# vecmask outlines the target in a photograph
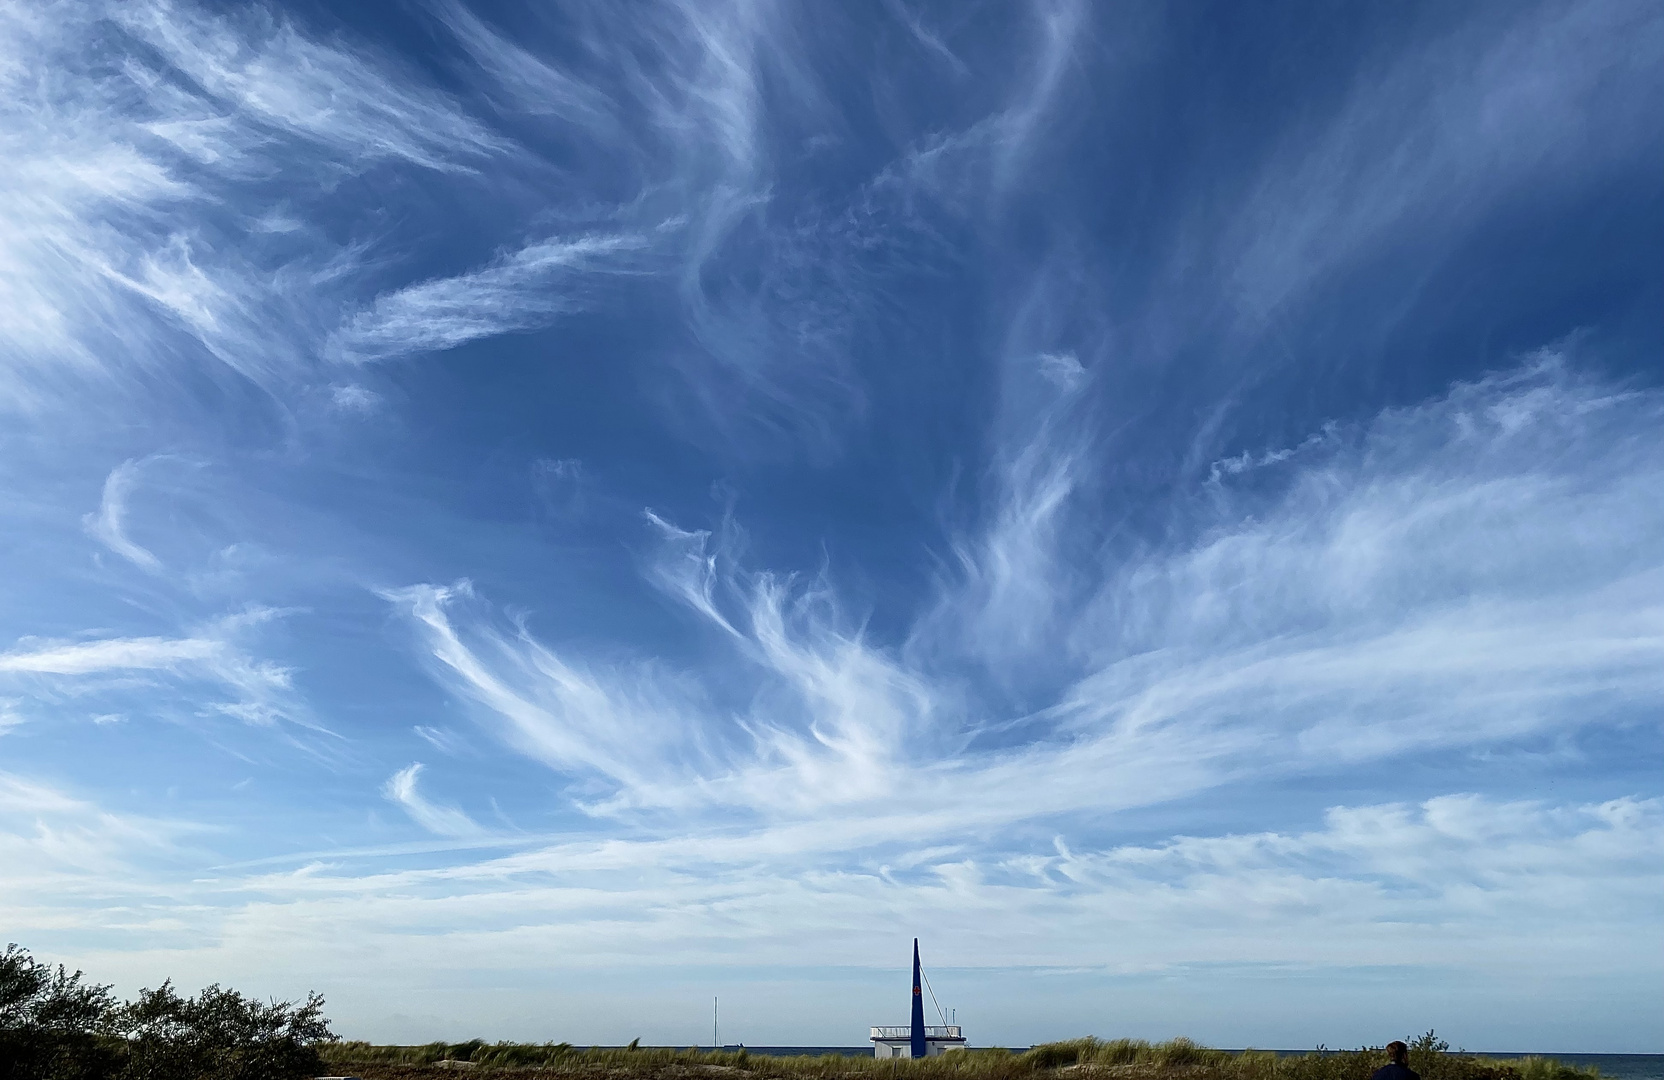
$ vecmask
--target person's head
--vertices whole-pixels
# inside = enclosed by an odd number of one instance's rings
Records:
[[[1399,1065],[1407,1065],[1408,1055],[1408,1047],[1406,1043],[1397,1040],[1387,1043],[1386,1051],[1391,1063]]]

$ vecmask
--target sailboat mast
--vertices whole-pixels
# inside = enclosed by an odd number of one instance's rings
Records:
[[[914,942],[910,1056],[914,1059],[924,1058],[927,1052],[921,982],[921,970],[917,937]]]

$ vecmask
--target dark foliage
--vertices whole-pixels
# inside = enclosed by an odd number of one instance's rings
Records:
[[[108,1037],[107,1019],[116,1004],[108,986],[86,983],[82,972],[41,964],[13,943],[0,954],[0,1080],[96,1080],[113,1075],[123,1062],[119,1042]]]
[[[142,991],[137,1000],[116,1011],[114,1026],[126,1039],[129,1057],[122,1080],[286,1080],[317,1075],[323,1068],[316,1044],[329,1038],[328,1022],[322,1017],[323,999],[314,993],[299,1007],[286,1002],[262,1002],[216,984],[204,989],[194,998],[180,997],[168,982],[158,989]]]
[[[27,952],[11,944],[0,957],[0,1080],[303,1080],[324,1071],[317,1047],[333,1039],[322,1013],[323,999],[314,994],[303,1004],[264,1002],[214,984],[193,997],[181,997],[169,983],[141,993],[135,1001],[119,1005],[107,986],[83,983],[83,975],[37,963]]]

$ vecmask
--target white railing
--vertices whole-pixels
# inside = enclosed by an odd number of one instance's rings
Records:
[[[872,1026],[870,1039],[886,1041],[893,1040],[906,1040],[911,1039],[911,1026]],[[945,1026],[925,1026],[925,1038],[942,1040],[949,1039],[957,1040],[963,1038],[960,1025],[949,1025]]]

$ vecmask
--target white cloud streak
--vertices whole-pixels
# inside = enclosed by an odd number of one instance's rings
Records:
[[[0,654],[0,671],[79,675],[116,670],[172,670],[183,664],[197,664],[217,658],[223,652],[221,642],[198,639],[132,638],[39,646],[27,651]]]
[[[1630,989],[1643,985],[1660,933],[1656,915],[1664,842],[1664,807],[1656,800],[1554,803],[1451,794],[1416,802],[1334,806],[1308,829],[1180,836],[1160,843],[1093,846],[1056,837],[1013,847],[1005,855],[905,844],[833,868],[768,846],[766,838],[572,841],[439,866],[385,869],[344,855],[287,872],[220,870],[171,887],[192,901],[194,933],[186,938],[165,914],[137,912],[123,923],[132,942],[171,942],[163,955],[182,975],[255,966],[266,980],[297,978],[331,984],[335,1008],[388,1024],[369,997],[385,992],[349,977],[367,964],[403,989],[406,1001],[447,990],[461,971],[513,972],[554,967],[592,979],[627,971],[656,979],[727,963],[799,971],[846,966],[903,926],[930,926],[937,969],[958,969],[965,984],[987,979],[963,972],[1042,967],[1112,974],[1163,973],[1170,979],[1242,965],[1336,965],[1377,970],[1459,967],[1498,991],[1549,966],[1585,964]],[[94,822],[96,808],[16,805],[0,780],[0,846],[52,875],[28,878],[30,906],[16,909],[15,931],[107,925],[105,912],[78,903],[48,914],[41,897],[79,895],[103,871],[109,832],[127,827],[120,819],[87,832],[85,855],[66,837],[35,830],[30,817]],[[117,969],[156,957],[112,950],[104,958]],[[501,1031],[504,1038],[544,1031],[530,1015]],[[999,1018],[985,1011],[980,1032],[1001,1031]],[[763,1023],[791,1023],[762,1009]],[[25,798],[64,801],[46,790]]]
[[[112,811],[39,780],[9,772],[0,772],[0,855],[9,871],[0,878],[0,899],[17,918],[61,923],[76,919],[74,912],[95,909],[121,891],[141,894],[159,892],[143,881],[156,858],[179,854],[181,843],[206,831],[196,824]],[[51,916],[54,902],[60,905],[56,920]]]
[[[1041,0],[1026,6],[1027,35],[1014,30],[1024,47],[1022,57],[1005,76],[1003,103],[980,119],[959,129],[933,131],[919,140],[875,178],[871,189],[910,198],[916,193],[927,194],[960,213],[993,211],[996,217],[1006,201],[1028,177],[1051,129],[1066,114],[1059,105],[1068,96],[1071,70],[1092,32],[1090,6],[1073,0]],[[1133,34],[1132,27],[1121,27],[1122,33]]]
[[[380,58],[343,45],[313,41],[262,7],[244,9],[235,17],[211,15],[190,4],[155,3],[10,4],[0,16],[0,151],[9,162],[0,187],[0,297],[11,314],[0,334],[0,361],[6,372],[0,407],[31,414],[69,402],[112,407],[146,379],[185,380],[202,356],[270,390],[306,375],[306,366],[358,254],[352,249],[316,243],[302,256],[288,238],[338,181],[382,163],[453,172],[509,150],[442,95],[418,85]]]
[[[255,610],[205,625],[193,636],[177,638],[153,637],[102,638],[78,641],[44,641],[25,639],[10,651],[0,654],[0,673],[19,685],[53,697],[56,691],[73,690],[75,697],[96,701],[100,693],[131,690],[135,682],[162,681],[180,688],[205,683],[219,690],[206,692],[198,707],[202,713],[230,716],[258,726],[287,721],[315,726],[292,695],[292,673],[288,668],[250,655],[236,640],[249,627],[274,616],[274,612]],[[230,690],[230,701],[218,696]]]
[[[1664,406],[1657,393],[1608,390],[1548,359],[1304,446],[1276,463],[1287,483],[1276,495],[1211,491],[1208,516],[1192,546],[1120,562],[1101,550],[1102,577],[1062,572],[1057,537],[1077,532],[1065,477],[1087,476],[1087,462],[1052,430],[1002,463],[1004,497],[981,539],[968,544],[962,590],[931,616],[935,629],[897,655],[843,625],[831,587],[742,571],[704,536],[649,517],[666,544],[650,578],[721,633],[754,678],[750,705],[729,721],[692,677],[657,665],[578,664],[534,640],[523,626],[509,636],[447,610],[458,592],[421,586],[390,597],[413,613],[454,686],[508,724],[512,743],[565,773],[604,779],[613,797],[589,805],[617,813],[630,806],[745,807],[781,824],[840,807],[834,834],[859,847],[908,814],[913,835],[950,841],[965,830],[1152,804],[1240,778],[1323,772],[1421,751],[1507,745],[1621,721],[1664,700],[1664,567],[1645,538],[1664,535],[1664,516],[1646,492],[1664,478],[1664,446],[1651,436]],[[970,661],[987,666],[995,686],[1021,674],[1024,663],[1075,674],[1042,710],[1013,718],[947,675]],[[1474,557],[1497,531],[1532,541]],[[1029,635],[989,644],[993,626]]]
[[[459,112],[451,101],[392,70],[384,59],[309,40],[265,9],[253,8],[236,21],[200,13],[188,5],[165,3],[119,5],[113,10],[118,22],[204,89],[211,100],[234,113],[323,146],[342,159],[398,158],[431,169],[458,169],[470,157],[477,161],[508,146]],[[199,144],[198,157],[224,157],[222,147]],[[196,129],[201,135],[215,129],[211,122]]]
[[[110,471],[103,488],[99,511],[94,515],[89,515],[83,520],[88,532],[112,551],[145,570],[156,572],[161,569],[161,564],[154,554],[131,540],[125,532],[126,505],[138,472],[138,462],[129,460]]]
[[[599,775],[628,790],[647,794],[658,787],[653,768],[671,768],[678,757],[699,752],[685,729],[664,721],[681,707],[682,693],[673,677],[667,678],[650,665],[599,674],[588,665],[570,664],[536,641],[521,626],[506,632],[488,624],[470,623],[464,632],[454,624],[448,608],[472,598],[472,587],[466,581],[451,587],[416,586],[383,594],[414,617],[439,668],[462,694],[484,707],[501,726],[497,729],[507,742],[529,756],[561,770]]]
[[[486,76],[496,82],[506,107],[518,112],[559,117],[591,133],[608,132],[618,134],[613,103],[595,87],[547,62],[488,25],[461,3],[447,0],[434,5],[435,12]]]
[[[646,247],[643,239],[631,236],[588,236],[570,240],[548,240],[534,243],[494,260],[489,266],[461,275],[422,282],[378,297],[370,306],[352,316],[332,337],[325,350],[334,359],[351,362],[389,359],[413,353],[446,350],[483,337],[541,327],[558,317],[586,307],[584,280],[598,271],[616,273],[629,270],[627,256]]]
[[[466,855],[500,842],[462,809],[424,795],[419,764],[398,771],[381,790],[419,829],[460,845],[435,865],[387,869],[374,852],[331,852],[292,871],[216,869],[189,884],[199,923],[188,940],[160,913],[132,917],[132,940],[166,943],[169,962],[209,968],[232,961],[324,978],[366,961],[409,986],[442,990],[448,971],[558,963],[568,970],[661,970],[668,964],[844,965],[897,925],[930,925],[946,944],[941,965],[1176,973],[1212,965],[1400,966],[1430,955],[1494,987],[1522,974],[1521,935],[1542,939],[1528,964],[1586,962],[1638,983],[1651,976],[1635,950],[1654,942],[1664,810],[1655,798],[1540,803],[1458,790],[1420,801],[1335,807],[1305,827],[1117,841],[1117,814],[1229,785],[1391,765],[1404,754],[1505,750],[1646,719],[1664,700],[1664,591],[1656,485],[1664,475],[1664,395],[1602,384],[1546,357],[1352,429],[1337,426],[1198,484],[1188,540],[1163,551],[1106,551],[1039,616],[1010,615],[1037,634],[1035,652],[1078,671],[1046,709],[1014,716],[967,671],[985,663],[973,621],[892,650],[842,613],[828,573],[805,581],[744,569],[732,526],[714,536],[647,517],[661,546],[645,575],[733,652],[726,689],[663,662],[580,655],[497,619],[468,586],[418,586],[385,594],[410,619],[433,670],[492,735],[552,772],[587,816],[563,836],[515,839],[506,854]],[[1080,486],[1093,479],[1079,416],[1063,408],[995,463],[997,500],[950,600],[971,614],[990,603],[982,562],[997,551],[1016,576],[1048,575],[1080,502],[1030,503],[1035,465],[1062,455]],[[24,644],[0,657],[7,678],[209,672],[226,659],[212,634]],[[32,869],[19,928],[108,925],[102,901],[56,906],[40,898],[88,895],[103,841],[13,815],[0,842]],[[1012,541],[1008,519],[1028,505],[1058,524]],[[130,891],[162,886],[123,863]]]
[[[471,866],[351,877],[320,876],[290,886],[318,898],[414,888],[431,898],[492,895],[491,883],[507,876],[537,883],[532,893],[489,902],[531,906],[561,916],[539,939],[541,946],[577,950],[574,960],[591,965],[618,955],[640,963],[702,963],[766,925],[769,938],[747,951],[763,961],[833,963],[890,920],[919,919],[928,910],[956,965],[996,967],[1038,964],[1160,968],[1187,964],[1342,958],[1350,963],[1394,963],[1413,935],[1435,933],[1441,945],[1504,970],[1520,962],[1497,948],[1508,938],[1486,924],[1502,913],[1546,924],[1582,909],[1600,920],[1636,927],[1650,911],[1646,892],[1661,880],[1655,855],[1664,841],[1664,810],[1656,800],[1557,806],[1454,795],[1414,805],[1337,806],[1312,832],[1180,837],[1161,845],[1079,850],[1055,843],[1001,860],[949,849],[894,852],[890,865],[871,863],[837,874],[796,867],[756,843],[723,850],[711,842],[568,844],[486,859]],[[656,916],[602,947],[582,944],[594,920],[626,897],[629,909],[654,908]],[[1258,931],[1267,918],[1292,919],[1315,936],[1293,957]],[[669,939],[684,942],[674,958],[652,958],[651,951]],[[715,878],[703,871],[714,856],[732,871]],[[886,878],[885,870],[908,873],[907,887]],[[997,924],[985,917],[993,909],[1006,914]],[[708,906],[720,896],[727,916]],[[1047,919],[1054,932],[1036,933]]]
[[[1645,152],[1650,143],[1636,134],[1652,127],[1643,103],[1664,91],[1664,20],[1654,6],[1629,0],[1601,0],[1577,5],[1530,5],[1502,9],[1504,26],[1482,18],[1377,70],[1361,73],[1354,89],[1322,131],[1296,130],[1256,183],[1232,227],[1223,231],[1232,298],[1242,315],[1257,321],[1342,269],[1408,237],[1432,240],[1480,217],[1474,212],[1527,185],[1547,194],[1571,178],[1602,171]]]
[[[383,791],[386,797],[400,806],[416,823],[436,835],[450,837],[471,837],[481,835],[483,831],[467,814],[458,808],[434,803],[423,796],[418,788],[418,777],[425,767],[420,763],[413,763],[390,778],[384,786]]]

